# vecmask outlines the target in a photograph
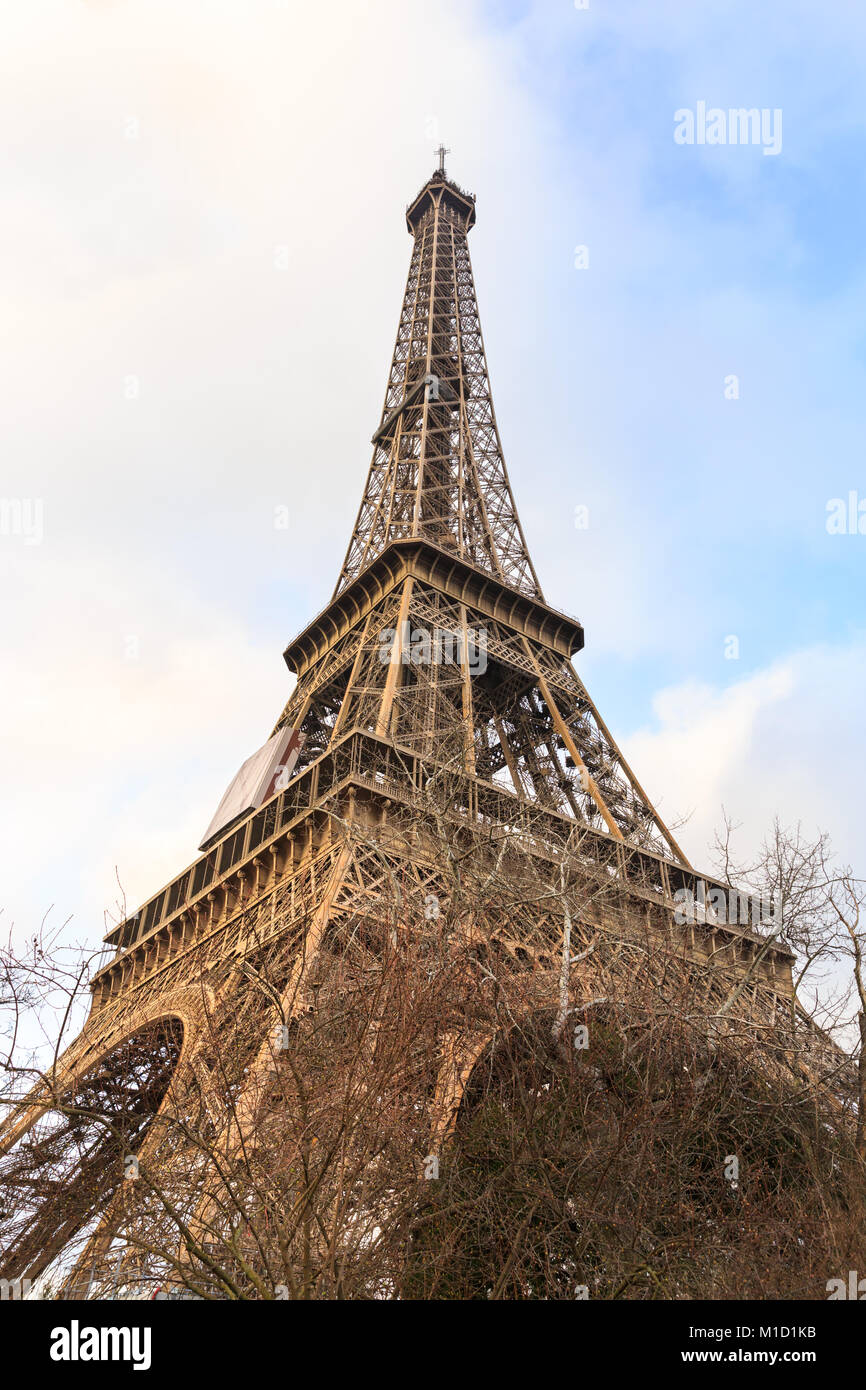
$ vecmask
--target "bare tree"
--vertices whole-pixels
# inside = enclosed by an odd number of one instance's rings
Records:
[[[224,980],[200,979],[204,1030],[192,1063],[178,1067],[181,1039],[168,1020],[142,1030],[64,1089],[51,1062],[38,1072],[45,1113],[0,1165],[4,1274],[46,1276],[68,1296],[144,1296],[155,1289],[204,1298],[626,1298],[823,1297],[826,1278],[865,1258],[862,1069],[859,1096],[847,1083],[852,1062],[791,998],[782,1014],[766,960],[773,940],[797,941],[815,969],[845,957],[854,971],[862,1039],[863,986],[858,885],[822,855],[776,829],[750,881],[784,886],[797,914],[770,928],[743,960],[674,928],[670,910],[650,889],[641,900],[589,850],[579,826],[559,843],[535,838],[523,824],[468,822],[454,810],[459,778],[445,767],[405,811],[376,826],[335,818],[334,835],[365,859],[377,891],[333,913],[323,937],[311,946],[312,899],[293,920],[249,918],[245,949]],[[7,951],[3,966],[6,1030],[11,1038],[38,999],[65,997],[71,1018],[89,972],[88,963]],[[7,1056],[3,1100],[14,1109],[34,1083],[33,1058],[14,1043]]]

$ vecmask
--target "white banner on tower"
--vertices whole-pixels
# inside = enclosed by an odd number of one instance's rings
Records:
[[[204,849],[221,831],[246,813],[258,807],[286,785],[294,769],[304,737],[297,729],[285,727],[275,734],[258,750],[245,761],[227,788],[198,848]]]

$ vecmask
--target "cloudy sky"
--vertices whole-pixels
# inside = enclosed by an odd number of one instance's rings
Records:
[[[743,849],[757,842],[774,813],[826,830],[861,870],[866,535],[827,532],[828,501],[866,496],[863,435],[866,316],[863,238],[866,10],[848,1],[592,0],[581,10],[570,0],[331,0],[32,0],[0,17],[0,310],[2,705],[3,834],[0,843],[0,904],[22,932],[71,915],[79,936],[98,941],[121,885],[132,907],[188,863],[230,776],[267,735],[290,689],[281,649],[330,596],[357,507],[381,404],[410,250],[402,210],[431,171],[440,138],[450,147],[449,172],[479,199],[472,253],[499,422],[518,506],[548,601],[580,616],[587,634],[579,669],[640,778],[667,817],[693,813],[679,838],[702,865],[723,805],[743,826]],[[781,147],[676,143],[674,113],[700,104],[781,112]]]

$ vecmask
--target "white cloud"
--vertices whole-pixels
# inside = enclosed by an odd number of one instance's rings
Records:
[[[92,940],[102,934],[102,910],[117,900],[116,869],[133,907],[187,863],[230,776],[249,751],[264,740],[292,685],[277,651],[270,650],[215,606],[202,603],[153,560],[129,564],[120,588],[115,573],[92,556],[62,593],[52,587],[65,566],[37,568],[31,577],[26,615],[39,621],[29,643],[7,600],[4,649],[0,655],[0,687],[4,692],[2,755],[5,805],[14,809],[3,830],[3,909],[21,930],[31,930],[52,903],[59,918],[74,912],[77,930]],[[20,581],[29,553],[16,571]]]
[[[723,687],[689,682],[661,691],[652,702],[657,723],[625,740],[625,752],[641,781],[669,818],[693,809],[691,820],[677,835],[697,867],[707,867],[714,829],[722,823],[722,806],[742,827],[739,838],[745,857],[757,846],[777,813],[786,824],[800,821],[811,831],[826,829],[842,857],[864,871],[862,844],[862,769],[866,760],[866,736],[862,721],[862,692],[866,685],[866,638],[860,636],[847,645],[812,647]]]

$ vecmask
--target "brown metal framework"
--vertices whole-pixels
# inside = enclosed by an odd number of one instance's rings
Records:
[[[340,591],[396,538],[421,537],[540,600],[542,592],[529,556],[509,484],[494,413],[466,234],[475,221],[475,200],[437,170],[407,210],[407,224],[415,239],[381,420],[373,436],[374,453],[362,502],[336,590]]]
[[[510,487],[494,413],[467,240],[475,218],[475,200],[439,171],[435,172],[406,212],[414,242],[391,369],[363,499],[331,605],[286,649],[286,661],[300,679],[280,721],[303,727],[308,758],[324,751],[345,728],[360,727],[391,735],[423,753],[460,729],[469,765],[482,777],[505,776],[516,793],[573,815],[582,823],[688,863],[625,760],[568,659],[584,645],[581,625],[546,605],[529,555]],[[483,676],[406,651],[413,633],[451,633],[458,651],[477,653]],[[382,633],[398,632],[394,661],[382,663]]]
[[[556,876],[567,848],[579,842],[585,873],[616,883],[641,916],[670,923],[676,889],[696,887],[696,875],[624,759],[570,661],[584,643],[581,624],[546,604],[517,517],[494,414],[467,241],[475,216],[475,200],[449,179],[440,164],[405,214],[414,244],[391,368],[361,506],[333,598],[284,652],[298,682],[279,720],[304,732],[302,755],[290,784],[230,831],[105,938],[117,953],[92,979],[92,1009],[85,1028],[58,1063],[58,1071],[0,1126],[0,1156],[47,1124],[52,1093],[93,1092],[134,1043],[136,1076],[146,1076],[151,1114],[163,1103],[170,1069],[174,1095],[207,1094],[207,1039],[246,1027],[238,1058],[238,1094],[268,1063],[270,1043],[257,1035],[244,966],[254,953],[279,948],[281,977],[294,996],[328,932],[351,913],[372,912],[386,876],[398,867],[407,893],[447,892],[424,853],[383,852],[390,821],[422,816],[424,788],[445,769],[451,778],[451,815],[471,827],[501,827]],[[38,1274],[69,1239],[69,1213],[55,1221],[35,1208],[7,1254],[7,1277]],[[719,926],[708,918],[683,944],[695,962],[722,953],[735,965],[765,949],[748,930]],[[96,1182],[115,1150],[105,1145],[80,1168],[79,1226],[97,1209]],[[761,964],[768,999],[791,993],[790,954],[776,943]],[[551,916],[532,961],[546,970],[564,927]],[[107,1195],[105,1211],[82,1260],[105,1248],[118,1214]],[[518,923],[504,923],[499,934],[507,949],[525,957]],[[145,1118],[136,1111],[133,1128],[143,1151],[150,1142]],[[141,1050],[154,1039],[153,1076]]]

